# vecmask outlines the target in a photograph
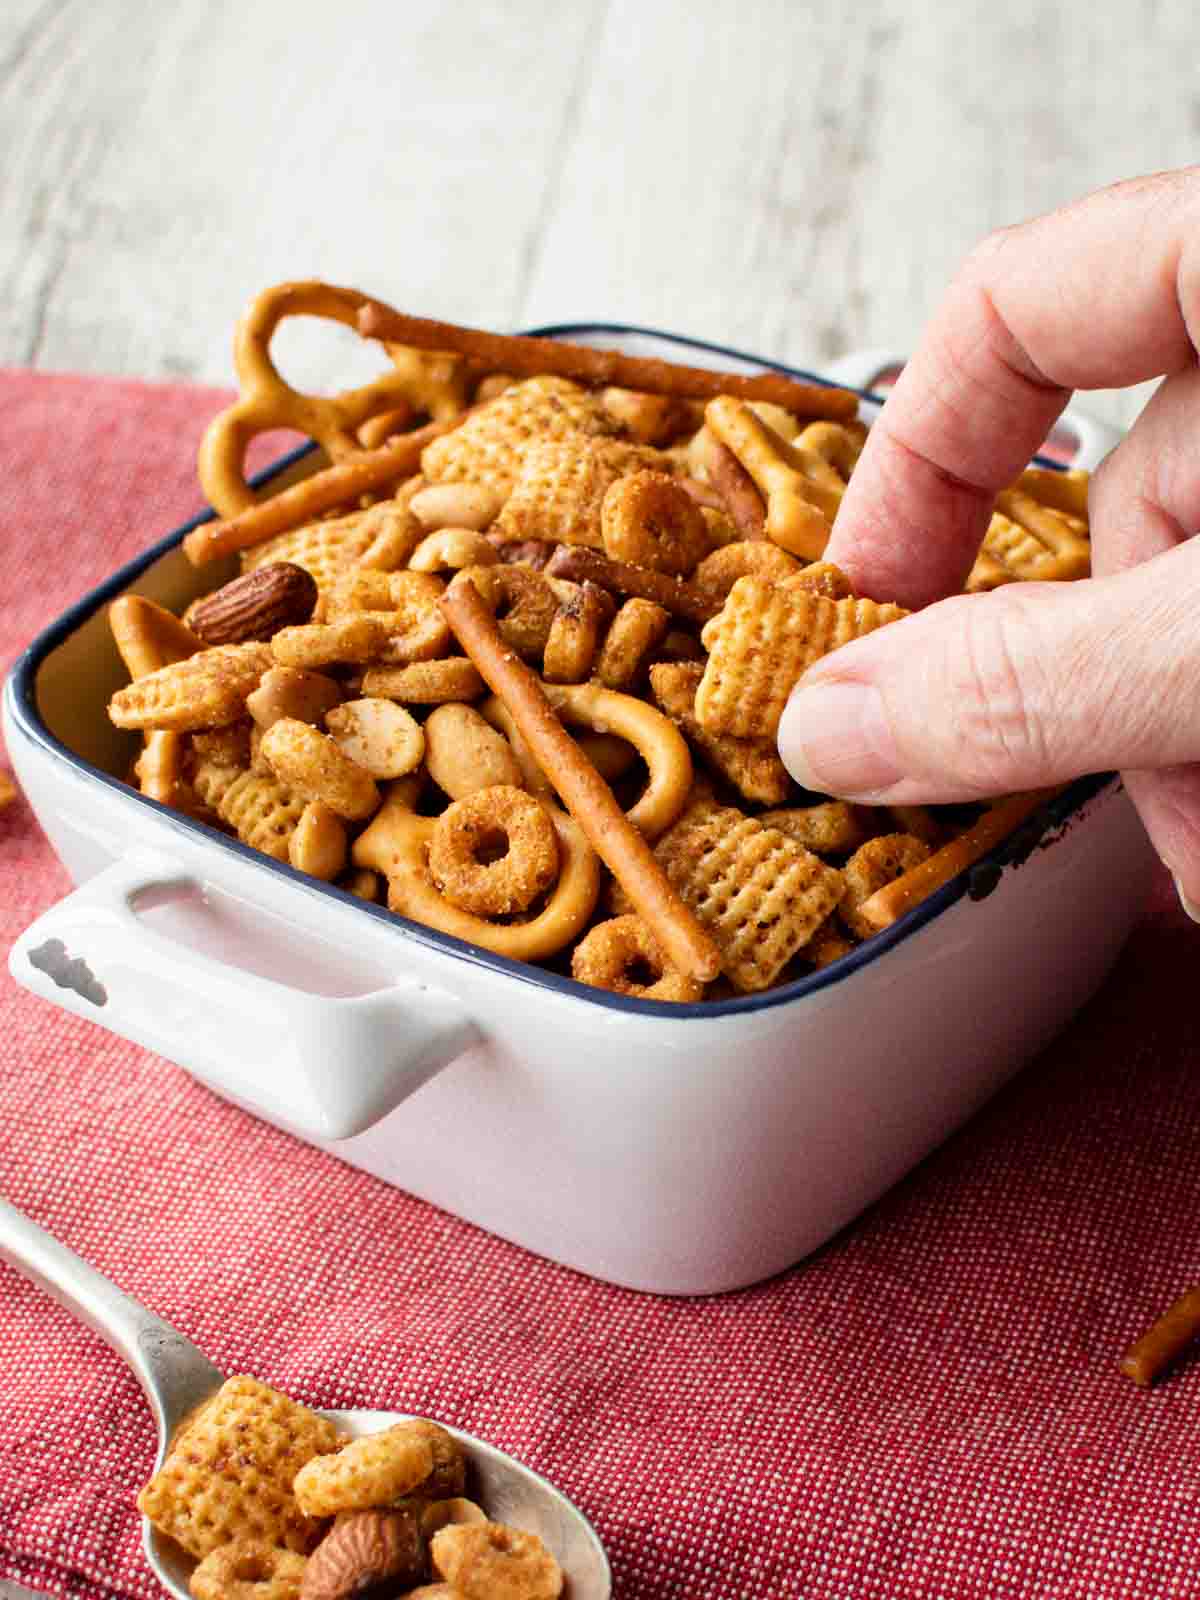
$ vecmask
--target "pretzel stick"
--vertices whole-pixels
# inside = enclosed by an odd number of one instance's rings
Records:
[[[449,589],[439,604],[463,648],[513,718],[521,737],[600,857],[612,871],[672,963],[688,976],[705,983],[719,975],[722,959],[714,943],[678,895],[642,834],[627,818],[610,789],[555,714],[536,676],[503,641],[488,606],[471,583]]]
[[[857,914],[878,931],[883,930],[958,874],[982,858],[1060,789],[1051,788],[1017,795],[1001,801],[983,813],[969,828],[916,867],[889,883],[872,895],[857,908]]]
[[[439,423],[431,423],[376,450],[355,455],[309,477],[227,520],[203,524],[184,537],[183,550],[194,567],[252,546],[301,524],[418,469],[423,447],[433,439],[457,426],[462,417]]]
[[[364,336],[422,349],[450,351],[477,357],[494,369],[520,376],[554,374],[594,386],[614,386],[690,398],[709,398],[722,394],[779,404],[800,418],[853,419],[858,411],[858,397],[847,390],[799,381],[778,373],[740,375],[687,366],[539,337],[502,335],[407,315],[377,302],[367,302],[358,313],[358,329]]]
[[[753,479],[731,449],[714,437],[708,456],[707,464],[710,480],[719,493],[730,518],[744,540],[765,540],[766,505]]]
[[[1120,1370],[1131,1378],[1139,1387],[1149,1387],[1157,1376],[1165,1372],[1200,1334],[1200,1288],[1193,1288],[1175,1301],[1147,1332],[1132,1345],[1120,1362]]]
[[[724,597],[685,580],[615,560],[584,546],[559,546],[545,567],[546,576],[563,578],[576,583],[591,581],[610,591],[652,601],[672,613],[696,623],[703,623],[720,613],[724,604]]]

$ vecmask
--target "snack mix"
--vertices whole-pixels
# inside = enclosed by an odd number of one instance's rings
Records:
[[[178,616],[135,594],[110,608],[114,637],[131,681],[111,697],[110,718],[143,739],[130,779],[145,793],[295,868],[462,940],[620,994],[660,1001],[717,1000],[781,985],[839,960],[993,847],[1046,798],[1036,793],[973,806],[859,808],[798,789],[774,748],[780,714],[795,681],[819,656],[906,615],[901,607],[860,597],[822,554],[865,435],[854,394],[777,374],[722,374],[541,339],[493,335],[405,316],[350,289],[303,282],[267,290],[241,320],[234,350],[243,395],[211,424],[200,452],[200,480],[219,516],[186,536],[185,553],[213,582]],[[1019,580],[1070,580],[1088,574],[1087,474],[1031,468],[1001,496],[966,587],[972,593]],[[382,343],[394,366],[373,384],[329,398],[297,394],[277,375],[268,347],[280,319],[297,313],[333,318]],[[257,432],[298,427],[321,443],[331,464],[259,500],[242,476],[245,446]]]
[[[454,1435],[432,1421],[415,1418],[355,1439],[340,1436],[331,1422],[253,1378],[232,1377],[180,1428],[159,1471],[138,1497],[138,1508],[156,1528],[176,1541],[197,1562],[188,1584],[196,1600],[344,1600],[360,1595],[450,1600],[557,1600],[565,1578],[557,1561],[536,1535],[490,1520],[482,1507],[465,1496],[468,1463]]]

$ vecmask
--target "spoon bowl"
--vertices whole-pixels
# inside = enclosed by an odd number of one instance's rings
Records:
[[[182,1421],[224,1382],[224,1375],[185,1337],[0,1198],[0,1255],[104,1338],[134,1371],[155,1414],[159,1441],[155,1470],[164,1460],[173,1437]],[[563,1568],[569,1600],[612,1600],[611,1571],[600,1540],[584,1515],[549,1482],[501,1450],[468,1433],[448,1427],[464,1451],[468,1469],[468,1493],[482,1505],[490,1518],[538,1536]],[[180,1600],[191,1600],[189,1580],[196,1561],[175,1542],[143,1518],[143,1544],[149,1564],[166,1590]],[[323,1413],[341,1432],[358,1437],[410,1419],[412,1413],[361,1410],[330,1410]]]

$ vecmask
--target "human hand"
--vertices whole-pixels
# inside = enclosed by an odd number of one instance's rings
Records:
[[[874,425],[843,501],[825,558],[843,567],[859,593],[927,609],[825,656],[797,685],[779,728],[782,757],[797,780],[818,791],[877,804],[952,801],[1047,786],[1090,772],[1119,768],[1156,849],[1174,875],[1186,910],[1200,921],[1200,542],[1190,536],[1200,528],[1200,167],[1126,182],[988,239],[969,256]],[[1075,389],[1113,387],[1165,377],[1128,436],[1105,460],[1090,484],[1093,578],[1065,585],[1018,583],[982,595],[958,595],[986,530],[994,495],[1023,469]]]

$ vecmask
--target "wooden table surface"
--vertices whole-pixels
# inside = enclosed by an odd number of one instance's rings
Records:
[[[269,282],[312,275],[365,288],[418,313],[504,328],[573,319],[620,320],[669,328],[814,366],[860,346],[909,349],[960,258],[982,234],[1126,175],[1183,165],[1194,155],[1200,119],[1194,67],[1195,13],[1187,0],[1097,6],[1090,0],[858,0],[852,8],[799,0],[427,0],[419,6],[376,0],[338,6],[295,0],[3,0],[0,28],[0,364],[224,384],[231,382],[230,329],[243,304]],[[362,380],[376,365],[349,333],[309,324],[284,329],[283,363],[298,382],[331,387]],[[1130,422],[1146,395],[1095,395],[1090,407],[1111,421]]]

